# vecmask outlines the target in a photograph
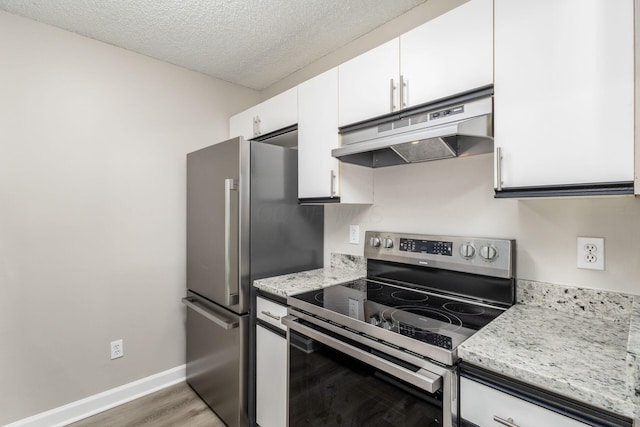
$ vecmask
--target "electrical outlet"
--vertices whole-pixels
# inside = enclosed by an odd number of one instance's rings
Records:
[[[604,270],[605,253],[604,248],[604,238],[582,237],[577,237],[577,267],[583,269]]]
[[[123,340],[121,339],[117,340],[110,343],[111,355],[111,360],[118,358],[124,357],[124,353]]]
[[[359,226],[357,225],[350,225],[349,228],[349,243],[354,244],[359,244]]]

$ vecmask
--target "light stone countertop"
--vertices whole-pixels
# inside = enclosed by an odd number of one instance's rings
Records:
[[[543,284],[518,281],[518,303],[467,340],[458,347],[458,354],[464,361],[545,389],[578,401],[634,419],[640,415],[638,401],[634,391],[638,385],[638,370],[633,346],[639,342],[640,309],[631,304],[633,297],[594,291],[593,299],[598,305],[589,303],[586,293],[591,291],[578,288],[547,287]],[[591,313],[590,306],[596,311]]]
[[[640,418],[640,399],[635,394],[636,388],[640,388],[640,298],[622,294],[528,281],[518,280],[515,305],[464,342],[458,348],[458,356],[467,362],[611,412],[634,419]],[[312,270],[264,279],[255,280],[254,287],[284,297],[357,279],[366,276],[361,257],[332,254],[331,267]]]
[[[364,277],[362,273],[356,270],[333,268],[323,268],[256,280],[253,282],[253,286],[259,289],[285,298],[288,296],[308,291],[322,288],[358,279]]]
[[[366,268],[365,261],[363,257],[351,255],[332,253],[330,259],[330,267],[311,270],[263,279],[255,280],[253,286],[263,291],[283,297],[330,286],[355,280],[366,276]]]

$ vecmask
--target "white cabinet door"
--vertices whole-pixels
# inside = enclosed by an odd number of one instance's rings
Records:
[[[298,119],[297,92],[297,87],[294,87],[261,103],[257,106],[258,128],[259,135],[265,134],[271,132],[296,124]]]
[[[296,124],[298,111],[297,104],[297,86],[271,98],[249,109],[235,115],[230,118],[230,137],[242,136],[246,139],[250,139],[271,132]]]
[[[255,135],[254,119],[256,116],[256,108],[254,107],[234,115],[230,119],[230,132],[229,137],[232,138],[240,136],[247,140],[252,139]]]
[[[494,420],[494,416],[521,427],[538,427],[542,426],[565,427],[586,427],[586,424],[539,406],[533,404],[466,378],[460,378],[460,414],[462,419],[483,427],[500,426],[504,427],[505,424]]]
[[[331,150],[339,146],[338,121],[338,69],[334,68],[299,85],[298,116],[298,194],[300,199],[340,197],[340,192],[338,176],[339,170],[339,161],[331,155]]]
[[[495,0],[495,88],[494,131],[495,145],[502,150],[502,160],[495,170],[500,171],[503,188],[632,181],[634,177],[634,44],[633,0],[538,0]]]
[[[493,0],[472,0],[400,36],[400,71],[405,85],[402,108],[414,106],[488,85],[493,84]]]
[[[338,69],[334,68],[299,85],[298,114],[298,190],[300,199],[325,199],[340,198],[340,203],[373,203],[373,169],[341,163],[331,155],[331,150],[339,146],[338,121]]]
[[[389,113],[398,110],[399,44],[400,39],[396,38],[338,66],[339,72],[339,125],[343,126]]]
[[[283,427],[287,425],[287,340],[262,326],[256,325],[256,422],[261,427]]]

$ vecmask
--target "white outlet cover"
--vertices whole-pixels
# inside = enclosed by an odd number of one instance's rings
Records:
[[[123,341],[124,340],[120,339],[119,340],[113,341],[110,343],[111,355],[111,359],[114,359],[123,357],[124,355]]]
[[[588,237],[577,237],[577,267],[582,269],[605,270],[605,261],[604,238]],[[592,245],[596,249],[590,252],[589,249]]]
[[[359,226],[357,225],[350,225],[349,228],[349,243],[352,244],[359,244]]]

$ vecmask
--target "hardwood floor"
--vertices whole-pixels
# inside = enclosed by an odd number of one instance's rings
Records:
[[[224,425],[208,407],[186,383],[180,383],[106,411],[69,425],[71,427],[95,427],[99,426],[134,427],[224,427]]]

